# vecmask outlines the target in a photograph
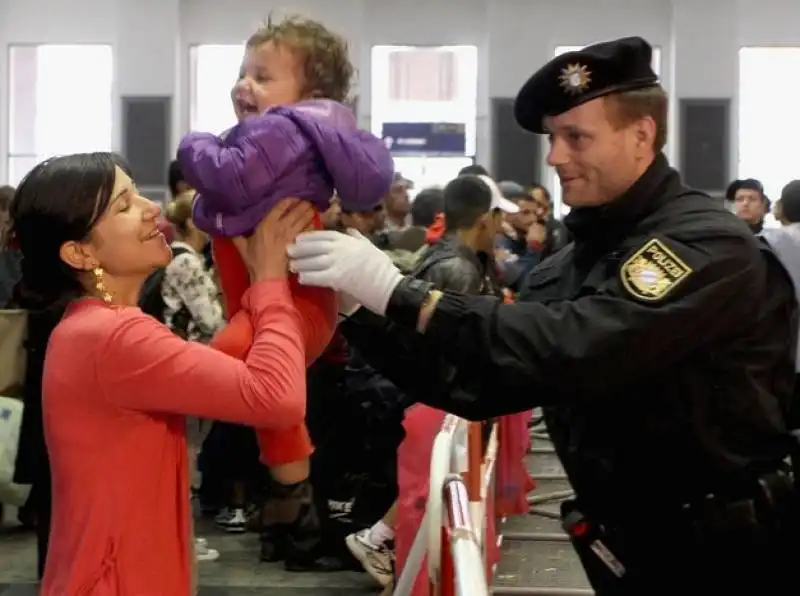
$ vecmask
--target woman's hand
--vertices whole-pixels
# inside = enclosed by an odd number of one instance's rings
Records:
[[[251,236],[234,238],[233,241],[247,266],[253,282],[274,278],[285,278],[288,273],[288,263],[287,246],[293,242],[299,233],[310,227],[315,211],[309,203],[296,198],[289,198],[281,201],[262,219]]]

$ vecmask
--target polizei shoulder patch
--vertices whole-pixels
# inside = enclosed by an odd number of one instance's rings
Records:
[[[620,271],[622,283],[626,290],[635,298],[647,301],[658,301],[664,298],[694,271],[661,241],[655,238],[648,241],[629,258],[623,264]]]

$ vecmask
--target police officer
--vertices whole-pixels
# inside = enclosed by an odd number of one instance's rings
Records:
[[[641,38],[624,38],[560,55],[527,80],[515,102],[516,119],[523,128],[550,138],[549,164],[558,170],[564,202],[573,209],[564,220],[575,241],[536,267],[515,305],[503,305],[498,299],[439,292],[428,283],[403,277],[382,253],[357,235],[316,232],[303,234],[290,249],[291,265],[304,284],[328,286],[340,292],[342,307],[356,321],[365,309],[386,317],[369,353],[384,374],[422,402],[474,420],[545,406],[549,431],[578,499],[565,505],[562,516],[596,594],[743,594],[755,589],[771,594],[794,589],[796,493],[784,460],[795,446],[785,420],[793,391],[797,308],[790,279],[771,251],[742,222],[709,197],[684,186],[661,152],[666,140],[667,97],[651,67],[652,47]]]

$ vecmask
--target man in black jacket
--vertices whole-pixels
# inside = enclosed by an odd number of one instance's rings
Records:
[[[730,212],[704,194],[686,187],[661,152],[666,142],[667,97],[651,67],[652,47],[641,38],[624,38],[558,56],[533,75],[516,97],[515,116],[524,129],[549,136],[548,163],[557,168],[565,203],[573,208],[565,220],[575,241],[532,271],[516,304],[504,305],[495,299],[442,292],[417,279],[403,277],[380,251],[360,239],[321,232],[303,234],[289,250],[301,283],[333,287],[404,330],[383,339],[405,371],[388,361],[383,373],[423,402],[475,420],[544,405],[550,434],[578,499],[562,508],[562,518],[597,596],[635,595],[783,593],[797,588],[798,492],[784,460],[799,451],[787,418],[793,406],[798,309],[791,280],[773,252]]]
[[[503,201],[495,183],[486,176],[463,175],[453,180],[444,189],[445,234],[424,253],[412,274],[415,277],[429,281],[439,289],[457,291],[475,295],[489,295],[502,296],[502,290],[497,278],[493,256],[495,236],[499,233],[503,212],[515,211],[516,207],[508,201]]]
[[[423,255],[412,274],[416,278],[428,281],[441,290],[460,292],[475,295],[502,296],[502,289],[497,280],[492,257],[495,237],[500,228],[503,210],[515,210],[514,204],[503,200],[495,183],[487,176],[463,175],[450,182],[443,190],[446,232]],[[382,585],[386,586],[392,581],[392,541],[395,510],[393,506],[387,514],[372,527],[349,535],[346,540],[348,548],[364,567],[366,571]],[[341,324],[340,329],[350,346],[358,350],[369,363],[370,356],[387,331],[381,318],[361,308],[357,316]]]

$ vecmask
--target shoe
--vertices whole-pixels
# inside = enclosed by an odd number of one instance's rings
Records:
[[[261,519],[262,523],[260,559],[265,562],[274,562],[283,560],[285,569],[294,572],[311,571],[322,572],[346,570],[346,562],[334,557],[325,556],[320,552],[321,532],[320,521],[314,504],[312,488],[308,480],[290,485],[283,485],[271,480],[268,489],[268,497],[264,505]]]
[[[287,524],[273,523],[275,524],[262,524],[260,534],[260,561],[272,563],[284,560],[286,555],[286,540]]]
[[[219,550],[208,548],[206,541],[203,538],[195,540],[195,557],[197,562],[214,561],[218,559],[220,555]]]
[[[225,523],[232,515],[232,511],[229,507],[224,507],[215,514],[214,517],[215,524],[219,525]]]
[[[247,521],[247,525],[246,530],[249,532],[260,533],[263,528],[261,509],[258,505],[252,504],[247,507],[245,514]]]
[[[345,540],[347,547],[353,555],[362,565],[367,572],[383,587],[388,586],[393,580],[393,562],[394,554],[390,543],[385,543],[381,545],[376,545],[371,542],[369,536],[370,530],[367,528],[356,533],[348,535]]]
[[[306,560],[295,558],[287,558],[284,562],[284,567],[286,571],[293,572],[318,572],[323,573],[344,571],[349,570],[346,562],[336,557],[328,556],[323,556],[314,559]]]
[[[242,533],[246,530],[248,521],[243,508],[235,508],[233,509],[229,509],[225,512],[219,514],[215,519],[215,524],[220,528],[228,532],[235,533]]]

